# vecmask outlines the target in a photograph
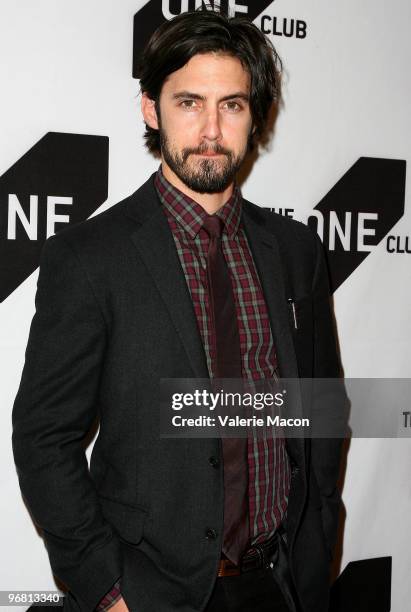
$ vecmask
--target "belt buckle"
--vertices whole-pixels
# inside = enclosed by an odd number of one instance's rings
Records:
[[[240,567],[242,572],[251,571],[255,567],[247,567],[243,562],[244,558],[248,556],[254,550],[257,554],[259,562],[257,567],[266,569],[274,567],[274,559],[277,553],[278,558],[278,538],[279,534],[276,532],[270,541],[270,542],[276,538],[277,544],[277,548],[268,555],[266,551],[267,546],[263,545],[267,543],[260,544],[256,544],[248,549],[241,559]]]
[[[256,544],[249,549],[247,551],[243,556],[241,560],[240,568],[242,573],[250,571],[254,569],[263,568],[268,568],[270,565],[266,557],[264,550],[260,544]],[[251,551],[256,551],[258,558],[259,563],[258,563],[257,567],[249,567],[244,563],[244,559],[249,555]]]

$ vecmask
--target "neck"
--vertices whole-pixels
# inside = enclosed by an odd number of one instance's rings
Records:
[[[189,188],[172,170],[162,158],[162,169],[164,177],[175,187],[188,196],[203,207],[206,212],[211,215],[218,211],[229,199],[233,193],[234,185],[233,181],[224,191],[216,193],[200,193]]]

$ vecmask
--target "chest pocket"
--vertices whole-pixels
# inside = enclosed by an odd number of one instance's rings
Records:
[[[295,299],[293,303],[288,302],[288,307],[289,323],[292,334],[297,360],[300,377],[312,377],[313,358],[314,342],[313,303],[311,295],[306,295]]]

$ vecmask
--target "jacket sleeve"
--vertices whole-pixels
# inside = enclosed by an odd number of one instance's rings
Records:
[[[107,522],[103,518],[94,484],[90,477],[82,441],[98,414],[98,391],[106,343],[106,325],[88,279],[76,255],[62,236],[56,235],[47,240],[42,251],[35,303],[36,309],[31,325],[21,381],[14,404],[12,418],[13,429],[12,440],[14,458],[22,494],[36,524],[42,529],[53,573],[64,582],[76,599],[81,610],[92,610],[121,574],[120,543]]]
[[[330,294],[327,270],[322,243],[315,233],[316,263],[313,285],[314,347],[314,383],[313,418],[319,425],[320,430],[333,432],[333,437],[314,437],[311,442],[311,463],[318,486],[322,503],[322,516],[324,531],[329,548],[330,556],[332,557],[336,541],[341,497],[337,485],[339,475],[343,436],[345,435],[348,418],[348,403],[341,374],[341,366],[338,353],[334,323],[330,300]]]

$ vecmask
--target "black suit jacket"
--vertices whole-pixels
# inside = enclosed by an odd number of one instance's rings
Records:
[[[169,227],[151,177],[138,191],[100,215],[62,231],[47,240],[42,253],[36,298],[36,312],[31,325],[23,374],[13,410],[13,449],[22,493],[36,523],[43,529],[52,571],[70,589],[64,609],[91,611],[121,574],[123,595],[131,610],[138,612],[192,612],[203,610],[212,590],[220,555],[223,526],[223,474],[209,463],[210,457],[221,458],[221,439],[159,439],[159,378],[208,378],[205,355],[191,300]],[[243,222],[264,291],[282,377],[335,377],[339,370],[321,241],[303,224],[271,213],[243,200]],[[326,612],[330,561],[335,539],[339,497],[336,487],[340,452],[340,441],[289,439],[287,444],[293,471],[286,526],[291,566],[302,608],[307,612]],[[100,417],[100,430],[93,449],[89,471],[82,441],[96,418]],[[294,296],[299,316],[299,328],[294,330],[286,298]],[[318,404],[325,413],[342,410],[343,403],[326,398]],[[310,409],[298,398],[290,410],[298,417]]]

